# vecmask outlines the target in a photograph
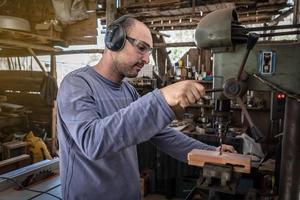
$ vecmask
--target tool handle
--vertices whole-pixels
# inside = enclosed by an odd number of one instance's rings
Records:
[[[214,89],[209,89],[205,90],[205,93],[210,93],[219,92],[223,92],[224,89],[222,88],[212,88]]]

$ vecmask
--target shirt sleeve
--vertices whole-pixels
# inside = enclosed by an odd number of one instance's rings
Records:
[[[186,135],[181,132],[174,129],[170,127],[166,127],[165,129],[158,134],[155,135],[151,140],[151,141],[157,148],[175,158],[184,162],[187,162],[187,154],[193,149],[200,149],[207,150],[216,151],[216,147],[209,145],[206,144],[196,140]]]
[[[158,89],[153,91],[133,102],[129,106],[118,111],[109,116],[101,118],[97,110],[92,90],[89,86],[89,83],[81,77],[77,76],[73,76],[64,80],[60,87],[57,100],[58,110],[58,121],[59,125],[66,136],[69,143],[75,143],[85,156],[92,160],[98,159],[110,153],[119,151],[125,148],[148,140],[156,134],[162,131],[175,117],[173,112],[166,104]]]

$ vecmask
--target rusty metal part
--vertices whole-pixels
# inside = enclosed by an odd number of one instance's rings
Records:
[[[16,30],[30,32],[31,30],[29,21],[25,19],[16,17],[0,15],[0,28],[2,28]]]

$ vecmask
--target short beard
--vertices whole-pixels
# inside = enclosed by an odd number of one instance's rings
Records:
[[[119,62],[117,60],[113,60],[113,71],[118,74],[118,76],[122,79],[126,76],[119,70],[120,66]]]

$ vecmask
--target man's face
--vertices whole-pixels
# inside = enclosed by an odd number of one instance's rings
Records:
[[[127,33],[126,41],[124,47],[121,51],[116,53],[114,60],[114,65],[116,69],[121,75],[125,77],[132,78],[137,76],[139,71],[143,68],[144,64],[149,63],[149,58],[153,46],[152,37],[150,32],[148,28],[141,22],[137,21],[130,29]]]

